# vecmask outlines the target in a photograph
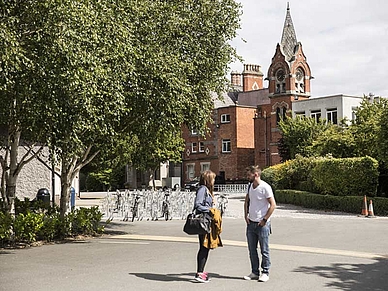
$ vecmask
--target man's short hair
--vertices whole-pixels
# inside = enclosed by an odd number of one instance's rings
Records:
[[[257,165],[253,165],[255,166],[250,166],[246,168],[246,171],[253,174],[258,173],[259,177],[261,174],[261,168]]]

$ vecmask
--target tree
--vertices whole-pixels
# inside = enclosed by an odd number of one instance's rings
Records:
[[[27,103],[31,111],[24,112],[30,121],[18,128],[18,132],[33,133],[30,140],[38,140],[50,147],[53,159],[61,164],[61,216],[65,213],[72,180],[81,168],[90,162],[102,149],[113,148],[123,144],[121,137],[126,136],[124,148],[129,150],[128,161],[135,160],[132,153],[139,153],[136,147],[145,149],[145,145],[153,145],[152,159],[144,155],[144,160],[163,162],[167,157],[176,156],[181,148],[178,144],[179,139],[171,139],[171,135],[176,136],[183,123],[204,132],[212,107],[211,92],[221,92],[225,87],[225,76],[229,64],[236,55],[235,51],[227,42],[234,38],[239,24],[240,6],[233,0],[153,1],[149,0],[139,1],[124,0],[116,2],[89,0],[70,1],[41,0],[37,1],[12,1],[0,4],[7,24],[7,36],[10,40],[2,49],[7,50],[16,42],[16,52],[2,60],[1,66],[13,76],[28,75],[18,84],[23,94],[8,88],[8,76],[2,79],[2,92],[7,100],[14,91],[21,100],[20,104]],[[156,145],[163,145],[164,152],[156,152]],[[7,60],[11,55],[15,60],[10,68]],[[20,60],[25,60],[26,65],[20,66]],[[164,131],[171,134],[160,134]]]
[[[364,98],[355,112],[356,117],[351,129],[354,136],[357,147],[357,152],[358,156],[370,156],[376,159],[380,162],[385,160],[386,150],[385,144],[387,143],[384,134],[387,123],[386,122],[386,114],[388,110],[388,100],[383,98],[378,98],[379,101],[371,101],[368,97],[364,96]]]
[[[329,155],[335,158],[348,158],[357,156],[357,147],[354,136],[348,125],[347,119],[343,119],[339,125],[329,123],[327,128],[313,141],[309,151],[315,156],[327,156]]]
[[[315,140],[324,132],[330,127],[330,124],[326,124],[324,120],[318,122],[313,118],[302,116],[296,116],[295,118],[287,117],[279,122],[279,127],[282,133],[282,137],[279,143],[279,151],[283,161],[296,158],[294,157],[298,154],[305,157],[313,156],[314,152],[312,146]]]
[[[0,119],[0,134],[1,138],[0,145],[1,183],[1,193],[4,209],[12,210],[18,176],[24,165],[39,155],[43,149],[44,136],[39,125],[34,121],[38,114],[35,107],[36,92],[32,91],[31,84],[34,79],[36,65],[33,60],[35,53],[31,35],[38,34],[40,22],[39,18],[34,18],[34,7],[39,10],[39,5],[33,1],[1,1],[0,6]],[[24,151],[19,159],[19,150],[21,146]],[[31,21],[35,21],[35,28],[31,27]]]

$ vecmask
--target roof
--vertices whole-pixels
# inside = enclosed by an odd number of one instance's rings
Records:
[[[286,57],[286,61],[291,61],[295,53],[295,48],[297,44],[297,39],[295,31],[290,12],[289,4],[287,4],[287,10],[286,17],[283,29],[282,37],[281,42],[281,47],[282,51]]]
[[[223,100],[218,99],[218,97],[216,93],[212,93],[212,96],[214,104],[214,109],[225,107],[233,106],[237,105],[235,101],[237,100],[236,92],[224,92],[222,95]]]
[[[252,106],[256,107],[259,105],[270,104],[270,100],[268,96],[269,95],[269,91],[268,87],[263,89],[245,92],[239,92],[238,97],[238,105],[247,106]]]

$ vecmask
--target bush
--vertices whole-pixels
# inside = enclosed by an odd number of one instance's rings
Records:
[[[340,196],[324,195],[294,190],[277,190],[275,199],[279,203],[291,204],[307,208],[328,211],[338,211],[350,213],[360,214],[363,206],[363,197],[357,196]],[[375,198],[367,198],[372,199],[374,212],[375,215],[384,216],[388,216],[388,199],[379,197]]]
[[[20,242],[27,243],[31,243],[39,240],[50,241],[76,235],[95,235],[100,234],[104,231],[104,227],[100,225],[102,214],[97,207],[87,208],[81,208],[67,214],[63,220],[60,218],[59,209],[50,207],[43,209],[32,201],[26,200],[17,202],[17,213],[14,218],[10,214],[6,213],[0,212],[0,242],[2,246],[8,243],[16,243]]]
[[[276,190],[281,189],[287,189],[300,190],[320,194],[328,194],[338,196],[362,196],[366,195],[372,197],[376,195],[379,175],[378,168],[378,162],[374,159],[369,157],[340,159],[328,158],[306,158],[298,157],[298,158],[265,169],[262,173],[263,180],[268,181]]]
[[[30,243],[36,241],[37,236],[43,226],[43,220],[44,214],[40,213],[40,214],[30,212],[26,214],[21,213],[15,217],[13,224],[13,229],[15,241],[21,242],[25,242]]]
[[[6,213],[0,212],[0,245],[4,245],[5,243],[9,242],[11,236],[12,222],[12,218],[10,214],[8,213]]]
[[[102,233],[104,229],[100,225],[100,221],[103,215],[99,210],[97,206],[89,208],[81,208],[69,213],[68,218],[69,226],[70,224],[71,234],[74,235],[82,234],[89,235],[94,235]]]
[[[317,161],[311,172],[312,180],[318,191],[318,193],[327,194],[338,196],[363,196],[365,195],[373,197],[377,194],[378,176],[379,176],[378,167],[378,163],[375,159],[368,157],[364,157],[362,158],[330,159],[324,159]]]

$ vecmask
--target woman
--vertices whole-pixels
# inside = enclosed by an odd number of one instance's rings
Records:
[[[214,203],[214,195],[213,193],[216,174],[209,170],[205,170],[201,175],[199,183],[199,187],[196,192],[196,195],[194,207],[196,214],[200,213],[207,212],[213,207]],[[199,235],[199,250],[197,256],[197,272],[195,278],[196,281],[200,282],[205,283],[209,282],[208,272],[204,272],[205,265],[209,254],[209,249],[203,246],[205,235]]]

